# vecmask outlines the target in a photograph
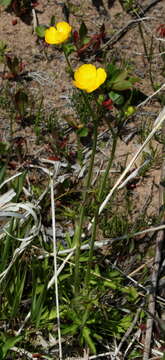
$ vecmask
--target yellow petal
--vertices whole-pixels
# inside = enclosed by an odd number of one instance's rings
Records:
[[[91,92],[97,89],[106,79],[107,75],[104,69],[100,68],[96,70],[96,68],[94,65],[90,64],[85,64],[81,66],[75,71],[74,76],[75,81],[72,83],[78,88],[84,90],[88,92]]]
[[[45,41],[49,44],[58,44],[60,40],[58,31],[54,28],[56,27],[51,27],[45,31]]]
[[[80,89],[87,90],[87,89],[89,86],[89,85],[93,87],[94,85],[95,87],[96,79],[96,67],[93,65],[89,64],[85,64],[81,66],[75,71],[74,77],[75,79],[74,85]]]
[[[97,73],[94,85],[91,81],[89,84],[89,85],[86,90],[88,93],[92,92],[97,89],[100,85],[104,83],[107,77],[107,75],[104,69],[102,68],[98,68],[96,71],[96,75]]]
[[[74,81],[73,79],[73,85],[78,88],[82,90],[86,90],[86,86],[80,82],[78,81]]]
[[[74,74],[75,80],[80,81],[84,83],[91,80],[96,78],[96,67],[94,65],[90,64],[85,64],[81,66],[75,71],[75,76]]]
[[[54,44],[54,38],[56,35],[57,31],[52,25],[50,28],[45,31],[45,41],[49,44]]]
[[[49,44],[55,44],[57,45],[62,43],[68,39],[70,35],[72,28],[68,23],[64,22],[60,22],[58,23],[57,23],[56,27],[51,27],[45,31],[45,41]]]
[[[107,77],[107,75],[104,69],[102,68],[98,68],[97,71],[97,81],[99,85],[97,86],[99,86],[104,83]]]
[[[65,34],[69,37],[70,34],[72,30],[72,27],[66,22],[60,22],[56,24],[56,29],[61,33]]]
[[[92,92],[98,88],[99,86],[95,81],[95,84],[90,84],[86,89],[86,90],[88,93]]]

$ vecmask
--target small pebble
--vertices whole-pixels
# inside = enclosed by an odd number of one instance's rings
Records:
[[[17,24],[17,19],[13,19],[12,22],[12,24],[13,26]]]

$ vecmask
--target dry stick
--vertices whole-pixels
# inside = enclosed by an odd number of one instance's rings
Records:
[[[144,7],[143,12],[144,13],[146,13],[149,9],[150,11],[150,8],[157,4],[159,2],[163,0],[152,0]]]
[[[152,94],[151,95],[146,98],[148,99],[146,99],[138,105],[137,106],[136,108],[138,108],[142,106],[143,106],[156,95],[165,87],[165,82],[161,87]]]
[[[141,329],[138,329],[133,336],[133,337],[129,343],[123,355],[123,359],[126,359],[127,354],[135,341],[137,342],[139,339],[141,335]]]
[[[22,348],[20,348],[13,346],[15,347],[10,348],[10,350],[19,354],[21,358],[23,355],[23,357],[26,356],[26,359],[32,359],[34,360],[34,358],[33,354],[26,350]]]
[[[53,239],[53,246],[54,270],[55,288],[56,307],[57,315],[58,336],[59,346],[59,359],[62,360],[62,351],[61,338],[60,319],[59,303],[58,290],[58,286],[57,267],[57,257],[56,238],[56,231],[55,214],[55,210],[54,191],[54,184],[53,177],[52,177],[50,182],[51,196],[51,205],[52,221]],[[58,169],[58,167],[55,169],[55,173],[57,173]]]
[[[132,28],[137,26],[137,24],[145,20],[150,20],[151,22],[151,17],[142,17],[144,18],[135,19],[128,22],[127,25],[126,25],[116,33],[104,44],[100,47],[100,50],[103,50],[110,46],[114,45],[116,43],[126,34],[128,30],[132,29]],[[95,58],[96,54],[90,57],[90,61]]]
[[[62,263],[60,267],[58,268],[57,272],[57,276],[59,276],[62,271],[67,263],[68,263],[69,260],[74,254],[73,250],[72,252],[68,254],[68,255]],[[48,289],[54,284],[55,280],[55,276],[53,276],[49,282],[47,288]]]
[[[112,351],[110,352],[111,351],[103,353],[97,355],[93,355],[89,357],[89,360],[92,360],[102,358],[104,359],[108,356],[112,357],[110,358],[113,359],[113,352]],[[116,359],[119,360],[119,358]],[[79,360],[78,358],[77,360]]]
[[[100,50],[102,50],[106,48],[107,46],[114,45],[119,40],[126,34],[128,30],[130,30],[134,27],[136,27],[139,22],[146,20],[151,20],[151,17],[145,17],[143,18],[132,20],[120,30],[109,40],[102,46],[101,45]],[[144,15],[149,9],[157,3],[163,0],[151,0],[151,1],[142,11],[139,15],[140,16]],[[94,54],[93,58],[95,56]]]
[[[152,277],[151,281],[152,285],[152,292],[149,296],[148,310],[151,315],[147,320],[146,327],[146,334],[144,347],[143,360],[148,360],[150,355],[151,348],[152,332],[155,313],[156,305],[155,301],[158,281],[158,276],[160,267],[161,259],[161,251],[163,243],[164,237],[164,230],[162,230],[157,233],[156,242],[156,250],[154,262],[153,267]],[[163,145],[162,149],[162,153],[163,157],[161,171],[161,179],[163,182],[163,180],[165,176],[165,145]],[[164,190],[163,186],[159,186],[159,207],[163,206],[164,204]],[[162,127],[162,134],[164,137],[165,133],[165,122]],[[163,221],[164,219],[165,221],[165,215],[164,217]]]
[[[15,336],[19,336],[21,333],[25,325],[30,318],[31,314],[31,311],[29,311],[24,320],[21,326],[17,332],[15,332]]]
[[[115,351],[114,356],[114,360],[116,359],[116,357],[118,354],[123,344],[127,339],[131,333],[133,329],[136,324],[141,311],[141,310],[140,306],[137,310],[137,311],[133,320],[130,327],[129,327],[124,335],[121,340],[116,350]]]
[[[35,9],[33,8],[32,9],[33,24],[33,30],[35,34],[35,30],[37,26],[38,24],[39,26],[38,20]]]
[[[112,269],[115,269],[123,275],[126,279],[130,281],[136,286],[140,288],[147,293],[149,293],[148,289],[141,284],[139,283],[133,278],[129,275],[125,274],[125,272],[116,265],[112,263],[109,261],[106,262],[111,265]]]
[[[133,271],[132,272],[127,275],[129,276],[133,276],[134,275],[146,266],[150,264],[153,260],[153,258],[149,259],[151,260],[145,261],[147,262],[141,265]]]
[[[151,17],[142,17],[144,18],[140,18],[133,20],[132,20],[126,25],[116,33],[104,44],[100,47],[100,50],[103,50],[109,46],[111,46],[118,42],[127,32],[138,25],[139,23],[144,21],[145,20],[151,20]],[[146,6],[139,15],[140,16],[144,15],[148,10],[162,0],[151,0],[151,2],[147,5]],[[91,56],[90,61],[95,58],[96,55],[92,55],[94,56]]]
[[[118,241],[127,240],[128,238],[128,236],[133,237],[134,237],[148,233],[150,233],[158,231],[162,229],[165,229],[165,225],[162,224],[162,225],[154,227],[149,228],[136,233],[132,233],[128,234],[115,238],[106,239],[101,241],[96,241],[94,247],[95,245],[95,249],[100,248],[104,246],[106,246],[110,243],[111,246],[113,244],[111,243]],[[74,248],[70,248],[63,250],[59,250],[58,255],[62,255],[74,252],[76,248],[77,247],[72,247]],[[80,249],[81,251],[90,249],[89,248],[89,244],[83,244]],[[52,256],[53,254],[51,253],[50,252],[48,256]]]

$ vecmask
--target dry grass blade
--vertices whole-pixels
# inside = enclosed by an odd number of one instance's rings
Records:
[[[3,210],[3,206],[7,203],[12,200],[12,199],[16,194],[14,190],[12,189],[9,190],[4,194],[0,196],[0,209],[2,208]]]
[[[154,97],[162,90],[163,90],[165,86],[165,82],[161,87],[152,94],[149,96],[148,96],[146,100],[145,100],[137,106],[137,108],[141,107],[147,104],[147,102],[148,102]]]
[[[0,184],[0,189],[6,184],[14,179],[19,176],[22,175],[22,172],[20,172],[16,174],[7,179]]]
[[[51,196],[51,208],[52,220],[53,238],[53,249],[54,267],[54,273],[55,291],[56,304],[57,318],[58,333],[59,351],[59,359],[61,360],[62,358],[62,349],[61,338],[60,319],[59,303],[58,288],[58,283],[57,264],[57,255],[56,236],[56,229],[55,214],[55,210],[54,191],[54,184],[53,177],[52,177],[50,182]],[[58,162],[55,168],[55,176],[57,175],[59,167],[59,163]]]
[[[96,241],[94,245],[94,248],[97,249],[101,248],[106,245],[111,244],[116,241],[120,241],[128,239],[128,235],[130,237],[136,237],[143,234],[157,232],[157,231],[165,229],[165,225],[163,223],[162,225],[153,227],[134,233],[130,233],[119,237],[107,239],[105,239],[101,241]],[[76,248],[74,247],[72,248],[70,248],[58,251],[58,255],[70,254],[71,253],[73,254]],[[81,251],[88,250],[89,248],[89,244],[83,244],[80,249]],[[49,253],[48,255],[47,251],[44,256],[53,256],[53,253]]]
[[[116,357],[119,353],[125,341],[126,341],[133,330],[135,325],[136,325],[137,321],[141,311],[141,308],[138,308],[138,309],[133,320],[131,325],[126,332],[122,338],[120,342],[120,343],[115,351],[114,356],[114,360],[116,359]]]
[[[74,252],[70,252],[72,253],[69,253],[67,257],[65,259],[61,265],[58,269],[57,272],[57,276],[59,276],[59,275],[64,268],[67,263],[72,256],[73,256]],[[47,289],[49,289],[55,282],[55,277],[54,275],[50,281],[49,281]]]
[[[122,189],[128,182],[137,176],[138,176],[138,175],[141,169],[142,170],[150,161],[150,159],[147,159],[141,166],[136,169],[127,177],[125,181],[123,181],[123,182],[118,188],[118,189]]]
[[[19,354],[19,355],[21,358],[26,356],[26,359],[34,359],[34,355],[28,351],[22,348],[19,348],[14,346],[14,347],[11,348],[11,352],[12,351],[18,354]]]
[[[20,225],[23,225],[24,221],[31,215],[34,221],[34,225],[33,226],[29,231],[29,236],[22,238],[17,237],[10,234],[7,228],[9,227],[9,223],[8,223],[4,226],[3,231],[12,238],[19,241],[24,242],[24,243],[32,240],[39,232],[41,224],[40,219],[41,218],[37,217],[36,210],[37,210],[36,206],[30,203],[19,203],[15,204],[12,204],[8,206],[8,211],[12,210],[14,209],[18,211],[21,209],[21,210],[25,210],[25,214],[21,215]]]
[[[12,189],[0,197],[0,217],[20,218],[21,227],[30,215],[33,219],[34,223],[32,227],[28,231],[28,236],[21,238],[17,237],[12,234],[10,234],[8,229],[10,225],[10,220],[5,224],[1,230],[2,234],[1,233],[1,238],[7,234],[11,238],[21,242],[21,245],[17,248],[15,250],[9,265],[7,267],[0,275],[0,284],[4,280],[13,265],[17,259],[25,250],[30,243],[39,232],[41,223],[39,215],[37,216],[36,210],[38,210],[34,204],[28,202],[26,203],[12,203],[11,200],[16,194]],[[7,183],[12,180],[23,173],[19,173],[6,180],[1,184],[1,188]]]

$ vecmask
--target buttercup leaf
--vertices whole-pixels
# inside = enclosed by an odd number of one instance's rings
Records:
[[[84,22],[82,22],[82,23],[79,30],[79,35],[81,40],[86,36],[88,31],[86,26]]]
[[[42,25],[40,25],[36,27],[35,30],[37,34],[40,38],[44,38],[45,34],[46,26]]]

